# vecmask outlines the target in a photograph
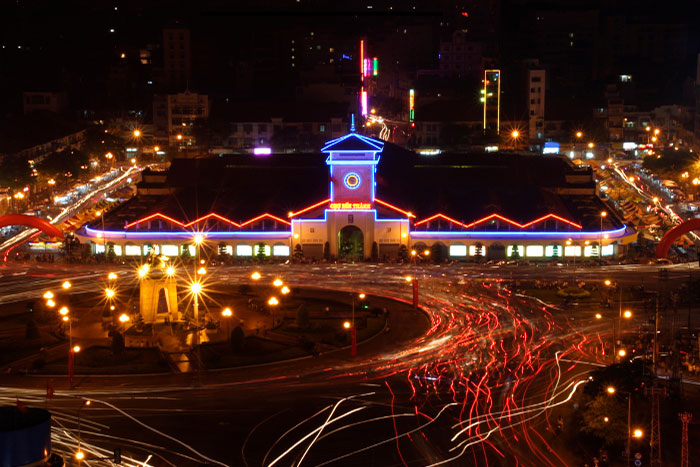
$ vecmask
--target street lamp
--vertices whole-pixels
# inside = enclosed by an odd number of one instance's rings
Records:
[[[67,290],[67,289],[71,288],[72,284],[68,281],[66,281],[62,283],[62,288]]]
[[[640,429],[635,429],[633,432],[633,436],[636,438],[640,438],[643,437],[643,431]]]
[[[280,279],[278,278],[273,281],[273,285],[276,287],[281,287],[283,285],[283,281]]]
[[[113,281],[117,279],[117,275],[113,272],[110,272],[108,275],[108,279],[111,281]]]
[[[289,293],[290,293],[290,291],[289,287],[285,286],[283,286],[280,290],[281,293],[285,295]]]
[[[54,295],[51,291],[47,291],[43,294],[43,298],[48,300],[53,298],[54,296]]]
[[[631,393],[624,391],[617,391],[615,387],[609,385],[606,390],[611,395],[619,392],[626,395],[628,399],[627,436],[626,454],[627,460],[626,466],[630,464],[630,457],[631,427],[630,429],[631,421]],[[635,438],[638,438],[642,436],[642,430],[636,429],[634,433]]]
[[[227,339],[230,343],[231,336],[230,327],[230,319],[233,315],[231,308],[227,307],[222,312],[222,317],[225,319],[227,332]]]
[[[106,297],[109,299],[113,298],[115,294],[115,292],[114,290],[110,288],[106,288],[105,291]]]
[[[54,300],[52,299],[48,299],[46,303],[46,305],[50,308],[56,307],[55,306],[56,304]]]
[[[601,211],[600,216],[600,234],[599,255],[599,260],[602,265],[602,258],[603,236],[603,219],[608,215],[607,211]]]
[[[583,134],[583,132],[581,131],[577,131],[575,135],[578,139],[582,138]]]
[[[261,278],[261,274],[260,273],[256,271],[251,274],[251,277],[252,279],[257,281],[258,280]]]
[[[174,267],[172,266],[168,266],[166,269],[166,274],[168,277],[172,277],[174,276],[176,271]]]

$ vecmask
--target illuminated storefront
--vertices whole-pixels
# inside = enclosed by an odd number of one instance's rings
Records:
[[[383,142],[354,133],[329,141],[322,150],[325,160],[316,155],[242,155],[220,160],[175,160],[168,174],[145,175],[136,197],[80,231],[81,240],[92,244],[94,253],[108,252],[116,256],[139,257],[153,252],[168,256],[194,255],[193,238],[198,232],[206,238],[207,247],[237,258],[265,257],[284,259],[295,254],[310,258],[366,258],[393,259],[402,254],[424,255],[428,249],[445,258],[460,259],[476,258],[495,259],[522,258],[540,260],[573,257],[611,257],[623,253],[625,245],[635,240],[637,235],[613,214],[603,218],[595,216],[607,207],[595,195],[588,173],[555,159],[526,159],[525,164],[540,163],[557,170],[546,179],[562,179],[546,190],[532,187],[540,182],[520,180],[528,175],[512,164],[522,164],[521,160],[499,159],[499,165],[479,158],[466,160],[464,155],[418,155],[406,152],[387,157]],[[490,186],[488,193],[477,185],[487,180],[479,171],[490,174],[505,170],[503,177],[523,181],[520,189],[505,180],[501,186]],[[494,199],[499,192],[508,192],[511,198]],[[487,209],[494,209],[488,215],[474,215]],[[519,217],[504,213],[508,208]]]

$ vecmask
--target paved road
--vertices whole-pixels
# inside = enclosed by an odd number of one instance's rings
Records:
[[[261,268],[265,281],[279,275],[289,284],[371,294],[408,300],[412,290],[404,278],[408,272],[419,280],[423,313],[399,307],[390,313],[391,331],[360,347],[357,358],[351,359],[346,351],[269,366],[189,375],[83,378],[77,390],[67,391],[63,380],[52,381],[58,393],[49,404],[55,415],[54,448],[68,454],[76,448],[78,435],[76,414],[80,398],[91,398],[94,404],[81,410],[81,444],[92,456],[105,455],[115,446],[122,446],[126,465],[283,465],[492,465],[571,465],[566,453],[553,450],[548,416],[561,408],[580,390],[590,366],[575,365],[571,360],[605,363],[609,357],[603,350],[612,337],[610,327],[591,318],[589,310],[557,310],[502,288],[503,278],[565,278],[573,273],[567,268],[414,267],[353,265],[303,266],[281,265]],[[45,379],[5,377],[0,397],[11,404],[17,395],[30,402],[44,404]],[[634,266],[576,270],[577,277],[600,280],[604,277],[632,285],[649,278],[657,268]],[[105,272],[95,267],[54,271],[57,282],[70,275],[76,291],[103,287],[94,275]],[[209,276],[220,278],[212,286],[232,286],[247,281],[252,268],[222,268]],[[44,280],[41,267],[32,267],[24,280],[5,290],[11,294],[41,294],[30,282]],[[689,266],[668,268],[671,282],[686,280]],[[130,270],[119,281],[130,281],[134,271]],[[15,266],[2,272],[16,274]]]

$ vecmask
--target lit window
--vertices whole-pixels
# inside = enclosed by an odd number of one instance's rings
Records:
[[[179,250],[177,245],[163,245],[161,248],[162,255],[170,257],[177,257],[178,255],[178,250]]]
[[[95,253],[97,254],[104,253],[105,251],[105,246],[102,244],[96,244],[95,247]]]
[[[253,254],[253,250],[252,246],[248,245],[237,245],[236,248],[236,255],[239,256],[252,256]]]
[[[141,247],[137,245],[126,245],[125,248],[125,255],[128,256],[141,256]]]
[[[554,257],[554,256],[558,257],[562,256],[562,247],[559,245],[549,245],[545,247],[545,256],[548,257]]]
[[[467,249],[466,245],[451,245],[449,248],[449,255],[455,257],[459,256],[463,256],[462,257],[467,255]]]
[[[520,245],[508,245],[507,248],[507,254],[508,258],[513,256],[515,251],[517,251],[518,256],[522,257],[524,254],[524,246]]]
[[[543,246],[539,245],[528,245],[526,248],[526,256],[531,257],[542,257],[544,253],[544,249]]]
[[[584,256],[587,257],[594,256],[598,256],[599,254],[597,245],[589,245],[584,248]]]
[[[482,247],[478,247],[475,245],[470,245],[469,248],[469,255],[471,256],[475,256],[479,255],[483,256],[485,247],[481,246]]]
[[[271,252],[271,249],[269,245],[260,245],[256,244],[254,249],[255,255],[256,256],[257,256],[262,253],[262,254],[266,256],[270,256]]]
[[[154,251],[156,255],[160,255],[160,250],[159,245],[151,245],[145,244],[147,245],[143,245],[143,252],[144,256],[148,255],[152,251]]]
[[[273,256],[289,256],[290,254],[290,250],[288,245],[274,245],[273,248]]]
[[[116,256],[122,256],[122,246],[120,245],[114,245],[114,252]]]
[[[602,255],[605,256],[610,256],[614,255],[614,245],[612,244],[607,245],[603,246],[602,251]]]
[[[566,256],[581,256],[581,247],[579,246],[566,246],[564,250],[565,257]]]

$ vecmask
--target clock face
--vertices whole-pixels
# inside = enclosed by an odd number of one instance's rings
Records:
[[[351,173],[346,174],[344,178],[344,183],[346,187],[353,190],[358,188],[359,187],[361,183],[361,179],[359,175],[358,174],[354,172],[349,172]]]

